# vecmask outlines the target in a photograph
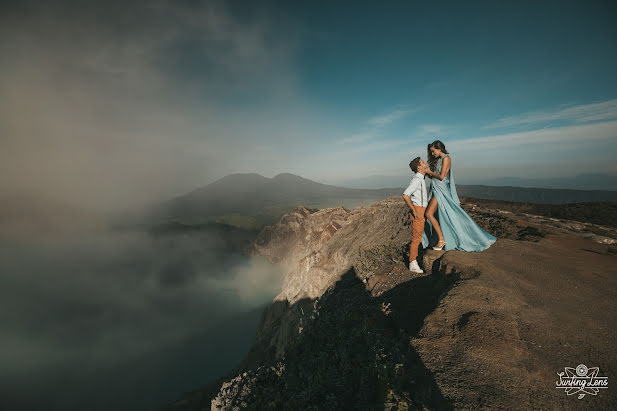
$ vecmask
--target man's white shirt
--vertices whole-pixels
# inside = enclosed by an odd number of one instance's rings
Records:
[[[408,196],[411,200],[414,205],[423,207],[427,207],[428,203],[426,186],[423,174],[417,172],[412,178],[409,185],[403,194]]]

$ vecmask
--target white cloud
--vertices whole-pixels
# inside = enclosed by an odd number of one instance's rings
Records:
[[[417,107],[413,109],[401,110],[396,110],[390,113],[380,116],[374,117],[368,120],[367,124],[371,125],[377,128],[382,128],[397,120],[418,110]]]
[[[508,147],[527,145],[530,151],[535,150],[541,146],[551,144],[580,143],[587,143],[597,141],[617,140],[617,121],[605,122],[581,125],[546,128],[530,131],[464,139],[451,142],[449,146],[454,146],[457,150],[464,151],[483,149],[504,149]]]
[[[409,109],[397,109],[389,113],[383,115],[370,118],[364,123],[369,126],[363,131],[352,135],[352,136],[335,141],[339,144],[359,143],[368,140],[383,136],[383,129],[395,121],[420,110],[423,107],[419,106]]]
[[[612,153],[617,146],[617,121],[605,122],[546,128],[530,131],[469,138],[458,140],[442,139],[456,163],[456,176],[464,178],[486,178],[487,176],[536,177],[540,175],[547,177],[574,175],[584,169],[590,172],[614,172],[616,166]],[[324,176],[342,179],[360,177],[371,174],[406,175],[409,160],[417,155],[426,158],[426,144],[419,144],[416,140],[406,141],[390,140],[367,145],[351,150],[343,150],[329,153],[322,160],[331,167],[322,171]],[[579,168],[573,171],[571,164],[576,157]],[[346,168],[342,170],[340,164],[345,164]],[[362,157],[357,156],[361,151]]]
[[[430,125],[422,125],[418,127],[419,131],[423,134],[438,134],[443,132],[444,128],[443,126],[437,125],[432,125],[428,124]]]
[[[454,127],[450,125],[434,124],[425,124],[418,126],[412,135],[412,137],[419,138],[433,137],[434,138],[443,138],[442,136],[446,135],[454,129]]]
[[[614,99],[598,103],[579,105],[568,107],[563,106],[557,109],[552,110],[528,112],[520,115],[508,117],[500,119],[495,122],[484,127],[485,128],[494,128],[507,127],[528,124],[533,124],[554,121],[591,122],[589,121],[610,120],[617,119],[617,99]]]

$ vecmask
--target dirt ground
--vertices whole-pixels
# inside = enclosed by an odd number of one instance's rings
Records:
[[[444,396],[450,400],[455,408],[558,409],[617,409],[617,381],[613,382],[617,371],[617,257],[607,252],[607,246],[572,234],[555,232],[536,242],[500,239],[489,249],[479,253],[429,251],[424,258],[425,266],[437,261],[439,267],[431,267],[446,275],[460,272],[461,279],[448,293],[434,311],[425,318],[423,327],[411,343],[433,375]],[[579,364],[599,368],[598,376],[608,376],[608,388],[602,389],[595,395],[586,394],[582,399],[556,388],[559,373],[566,367],[576,368]]]

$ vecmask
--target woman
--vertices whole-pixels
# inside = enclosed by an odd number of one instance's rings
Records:
[[[425,214],[427,224],[422,239],[422,246],[426,248],[437,239],[437,243],[432,249],[437,250],[445,250],[480,251],[486,249],[495,242],[496,238],[479,227],[467,213],[461,208],[452,173],[450,155],[441,141],[437,140],[428,145],[428,162],[429,168],[426,172],[426,176],[430,177],[429,202]],[[437,218],[434,216],[437,210]]]

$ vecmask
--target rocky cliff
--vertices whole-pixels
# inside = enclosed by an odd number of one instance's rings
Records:
[[[476,222],[499,239],[490,249],[475,253],[430,250],[421,255],[425,274],[414,274],[406,269],[411,230],[407,206],[398,195],[368,206],[349,210],[341,207],[316,210],[300,206],[285,215],[278,223],[264,229],[246,252],[262,255],[289,268],[280,293],[262,315],[253,347],[239,367],[210,386],[190,393],[166,409],[333,409],[568,408],[617,409],[617,390],[609,388],[578,400],[555,386],[559,371],[582,364],[599,367],[601,375],[614,375],[617,370],[617,335],[612,331],[617,323],[617,252],[617,229],[482,207],[468,199],[463,206]]]

